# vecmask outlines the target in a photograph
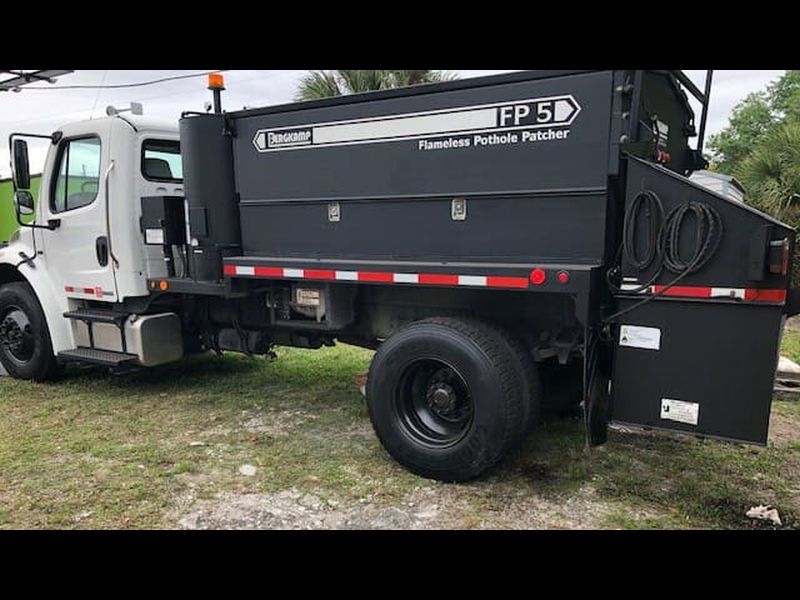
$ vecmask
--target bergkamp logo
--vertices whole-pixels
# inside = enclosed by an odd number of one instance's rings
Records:
[[[256,146],[260,151],[281,148],[286,148],[309,145],[313,143],[313,132],[311,128],[302,128],[298,129],[271,131],[262,131],[258,133],[254,140]]]

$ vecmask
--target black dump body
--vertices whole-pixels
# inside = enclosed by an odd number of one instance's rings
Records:
[[[599,371],[613,381],[610,410],[615,420],[763,443],[788,282],[786,271],[769,272],[776,245],[785,239],[793,247],[794,231],[762,214],[696,186],[683,177],[702,164],[687,142],[695,133],[694,115],[673,71],[534,71],[216,115],[189,115],[180,121],[192,246],[192,277],[199,284],[272,282],[323,281],[327,284],[417,290],[421,299],[432,288],[464,291],[495,289],[493,302],[512,318],[522,296],[565,299],[564,307],[585,331],[574,347],[585,354],[588,381]],[[643,189],[657,194],[667,214],[672,206],[691,201],[715,206],[725,233],[704,267],[673,283],[676,274],[653,263],[644,268],[625,262],[623,250],[625,213]],[[677,243],[686,257],[705,234],[688,216]],[[647,224],[639,214],[632,243],[642,253],[648,243]],[[619,339],[624,325],[628,335],[645,337],[637,343]],[[733,360],[738,376],[724,377]],[[598,353],[588,351],[597,342],[604,350]],[[645,281],[652,286],[631,292]]]
[[[550,72],[544,71],[470,80],[229,114],[235,160],[235,187],[241,224],[242,255],[246,256],[368,260],[556,262],[602,265],[608,244],[606,228],[609,176],[619,173],[623,112],[629,111],[633,96],[613,93],[632,76],[625,72]],[[691,111],[668,73],[647,75],[652,105],[662,104],[661,119],[670,118],[672,168],[685,172],[686,133],[691,127]],[[219,153],[189,140],[188,148],[202,148],[204,165],[187,165],[187,185],[191,186],[194,172],[218,182]],[[461,222],[451,219],[451,201],[459,196],[467,200],[467,218]],[[184,119],[183,137],[203,127],[202,118]],[[331,202],[340,202],[341,219],[333,223],[327,217]],[[206,205],[218,204],[220,197],[204,179],[202,193],[215,196]],[[630,143],[629,150],[650,153],[652,142]],[[223,127],[216,123],[207,126],[218,132]]]
[[[605,221],[612,74],[588,73],[568,77],[530,80],[427,94],[420,94],[284,113],[256,115],[237,119],[238,136],[235,143],[245,255],[432,261],[528,261],[600,263],[604,250],[604,230],[596,225]],[[514,126],[513,109],[506,128],[500,124],[502,106],[531,107],[525,122],[535,123],[536,98],[549,98],[547,108],[561,125],[523,129]],[[260,131],[303,131],[304,124],[330,123],[311,127],[312,143],[306,146],[278,146],[259,153],[252,143]],[[456,196],[467,199],[467,219],[453,221],[450,204]],[[342,219],[336,224],[327,220],[329,202],[341,202]],[[578,236],[568,233],[567,226],[582,233]],[[464,132],[448,131],[458,127],[472,129]]]

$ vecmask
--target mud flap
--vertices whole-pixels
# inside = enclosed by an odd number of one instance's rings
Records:
[[[792,288],[787,291],[786,307],[785,312],[788,317],[794,316],[800,313],[800,288]]]
[[[587,452],[593,447],[606,443],[609,418],[609,400],[608,396],[609,368],[610,363],[606,346],[595,329],[590,329],[586,331],[587,349],[584,361],[584,390],[583,413],[585,432],[585,448]]]

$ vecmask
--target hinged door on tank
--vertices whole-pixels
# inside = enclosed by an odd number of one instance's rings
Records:
[[[714,193],[660,167],[630,158],[628,168],[626,242],[622,265],[622,288],[617,295],[619,317],[614,319],[615,364],[612,385],[612,415],[613,421],[758,444],[766,444],[774,377],[785,313],[794,231],[766,215]],[[770,249],[778,246],[787,253],[778,257]],[[647,259],[650,245],[656,244],[651,261]]]

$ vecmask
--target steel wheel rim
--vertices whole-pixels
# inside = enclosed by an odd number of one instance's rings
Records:
[[[0,316],[0,347],[7,358],[16,364],[21,366],[26,364],[32,360],[35,352],[35,339],[33,335],[31,322],[26,312],[20,307],[13,305],[8,307]]]
[[[467,382],[454,366],[444,361],[434,358],[419,358],[408,364],[403,371],[396,389],[394,400],[394,410],[399,424],[405,435],[417,443],[434,448],[446,448],[455,445],[467,435],[474,418],[474,398]]]

